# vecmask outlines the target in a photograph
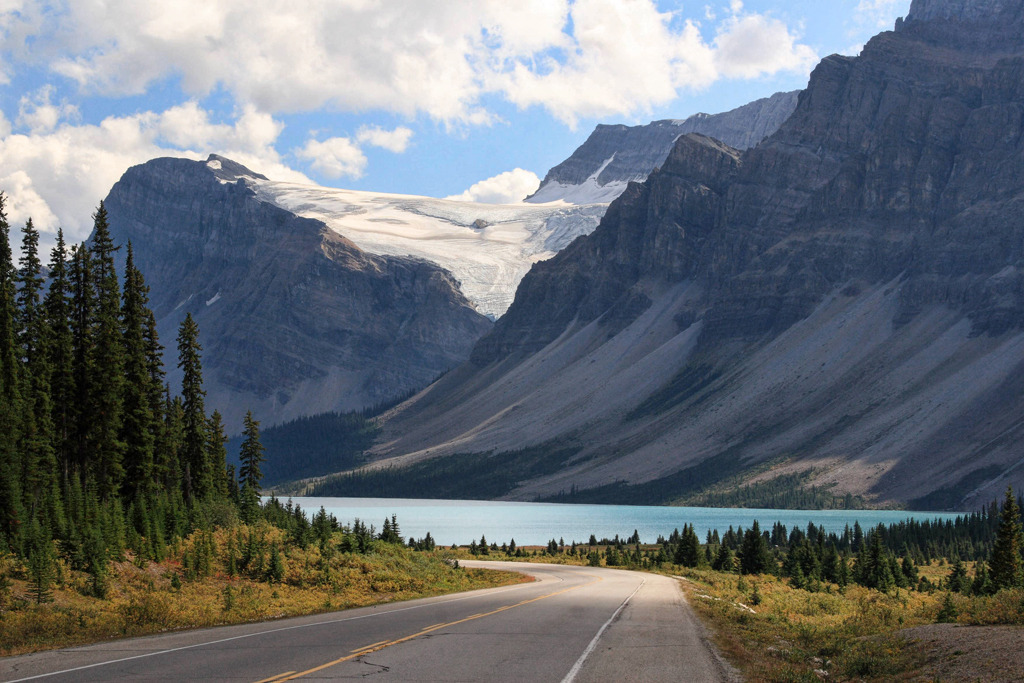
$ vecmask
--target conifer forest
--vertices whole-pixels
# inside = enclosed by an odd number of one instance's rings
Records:
[[[93,244],[66,245],[61,232],[45,266],[39,251],[39,234],[29,219],[21,231],[20,258],[13,263],[11,232],[0,193],[0,554],[11,553],[27,561],[32,585],[43,600],[59,553],[76,569],[88,572],[101,594],[108,560],[130,549],[139,558],[161,561],[170,542],[187,536],[192,530],[258,514],[262,455],[257,420],[246,416],[239,477],[227,464],[225,426],[218,412],[205,409],[199,329],[189,313],[182,323],[176,341],[177,363],[184,376],[180,395],[165,382],[165,348],[156,331],[143,274],[135,266],[131,244],[114,245],[102,202],[95,213]],[[114,251],[125,248],[125,272],[116,273]]]

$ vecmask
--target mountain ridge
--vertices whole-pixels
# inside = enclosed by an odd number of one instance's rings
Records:
[[[245,180],[261,176],[216,154],[205,162],[169,158],[157,159],[129,169],[105,199],[111,232],[117,242],[133,242],[136,263],[150,284],[150,299],[165,346],[176,337],[178,322],[190,311],[201,328],[208,404],[221,410],[228,424],[239,424],[249,407],[268,425],[306,414],[367,407],[423,386],[466,356],[472,344],[491,324],[468,303],[451,274],[422,260],[368,254],[318,220],[303,218],[258,199]]]
[[[652,170],[663,164],[680,136],[690,133],[697,133],[715,138],[734,148],[745,149],[754,146],[774,132],[792,113],[795,108],[799,91],[776,93],[769,97],[759,99],[729,111],[716,114],[698,113],[684,119],[661,120],[638,126],[599,124],[585,142],[565,160],[548,171],[537,192],[527,198],[527,202],[567,201],[574,203],[586,203],[591,200],[610,201],[623,192],[628,182],[643,182]]]
[[[1013,444],[1024,434],[1024,228],[1018,218],[1024,197],[1024,54],[1017,33],[990,42],[979,39],[991,22],[1012,19],[1020,29],[1020,3],[915,2],[906,21],[870,40],[859,57],[828,56],[818,65],[792,116],[770,138],[744,153],[692,134],[679,139],[669,161],[642,185],[630,184],[596,229],[526,275],[507,314],[476,346],[469,362],[384,418],[377,466],[398,465],[453,453],[495,453],[548,444],[573,444],[578,452],[560,472],[522,481],[507,497],[519,499],[551,498],[561,491],[603,492],[608,498],[666,502],[734,476],[745,482],[799,472],[813,473],[810,483],[886,505],[941,499],[963,508],[991,498],[1008,484],[1024,485],[1024,471]],[[968,10],[984,6],[998,11],[980,18]]]

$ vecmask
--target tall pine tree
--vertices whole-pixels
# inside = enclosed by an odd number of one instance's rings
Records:
[[[50,396],[50,371],[47,349],[48,336],[42,303],[43,278],[38,253],[39,235],[30,218],[23,229],[22,252],[18,277],[18,321],[19,349],[25,369],[22,396],[24,410],[19,445],[22,460],[24,489],[23,498],[29,517],[39,516],[45,529],[57,532],[62,528],[63,523],[53,442],[52,406]]]
[[[10,232],[5,209],[6,198],[0,191],[0,540],[16,551],[20,551],[22,530],[25,521],[21,495],[22,463],[18,441],[20,430],[20,370],[15,333],[15,282],[16,276],[10,243]]]
[[[123,415],[124,356],[120,317],[121,307],[120,288],[113,255],[116,250],[109,229],[105,207],[101,201],[94,218],[94,223],[91,267],[96,295],[96,305],[93,325],[92,370],[91,393],[89,397],[90,449],[93,457],[92,470],[101,499],[109,499],[119,492],[124,478],[123,458],[125,445],[121,438]]]
[[[226,461],[227,452],[225,445],[228,440],[225,431],[221,414],[216,409],[208,421],[208,435],[209,439],[207,459],[212,471],[214,490],[219,497],[226,497],[229,492],[229,485]]]
[[[248,410],[244,419],[243,440],[240,451],[240,470],[239,474],[242,485],[251,489],[258,494],[261,488],[262,473],[260,467],[261,463],[265,461],[264,448],[260,441],[259,422],[253,418],[252,411]]]
[[[206,419],[204,401],[205,392],[202,387],[201,354],[202,348],[198,341],[199,329],[189,312],[180,327],[177,340],[179,355],[178,367],[183,371],[182,388],[183,406],[181,460],[184,470],[184,494],[190,500],[203,497],[212,490],[212,473],[207,460],[207,448]]]
[[[1022,547],[1024,540],[1022,533],[1021,513],[1013,493],[1012,487],[1008,487],[1002,508],[997,532],[989,562],[991,583],[995,590],[1024,586],[1024,566],[1022,566]]]
[[[70,435],[72,446],[69,456],[80,483],[84,487],[91,468],[91,456],[90,441],[92,389],[96,374],[93,370],[93,329],[92,324],[95,306],[95,291],[89,266],[90,258],[87,247],[83,244],[72,249],[69,278],[71,285],[71,310],[70,325],[72,336],[72,399],[69,411],[71,420]]]
[[[58,229],[56,246],[52,250],[49,266],[50,284],[44,303],[44,307],[48,336],[47,351],[50,373],[50,389],[53,429],[53,443],[56,459],[61,472],[62,485],[67,486],[70,480],[73,448],[74,411],[73,340],[71,329],[70,285],[67,250],[62,230]]]
[[[125,477],[123,491],[126,500],[131,500],[140,495],[147,495],[153,492],[153,478],[154,452],[157,433],[157,426],[152,404],[152,377],[150,372],[146,341],[147,321],[145,313],[148,300],[147,291],[141,272],[135,267],[132,247],[130,241],[127,246],[122,312],[124,355],[124,378],[122,438],[125,445],[124,458]]]

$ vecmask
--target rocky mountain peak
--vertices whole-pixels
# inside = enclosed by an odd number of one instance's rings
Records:
[[[776,131],[796,108],[799,91],[777,93],[723,113],[715,114],[698,113],[685,119],[658,120],[641,126],[599,124],[585,142],[567,159],[549,170],[537,192],[525,201],[539,203],[560,200],[576,204],[596,202],[609,202],[622,193],[629,182],[642,182],[653,169],[662,165],[679,137],[693,132],[717,139],[734,148],[745,149],[755,146]]]
[[[210,154],[205,164],[207,168],[211,170],[218,179],[227,182],[235,182],[240,179],[247,178],[251,178],[261,180],[269,180],[266,176],[251,170],[243,165],[225,157],[215,154]]]
[[[908,31],[929,41],[991,53],[1017,50],[1024,45],[1024,4],[1019,0],[913,0],[907,19],[896,23],[897,31]]]

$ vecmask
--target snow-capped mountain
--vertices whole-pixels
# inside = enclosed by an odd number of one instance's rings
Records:
[[[629,182],[643,182],[653,170],[665,162],[676,141],[685,134],[696,133],[717,139],[736,149],[744,150],[754,146],[775,132],[795,110],[799,91],[778,93],[720,114],[699,113],[684,119],[662,120],[639,126],[599,125],[583,144],[567,159],[550,170],[545,177],[538,191],[525,201],[533,203],[563,201],[575,204],[606,203],[612,201],[625,190]]]
[[[493,205],[414,196],[344,190],[246,177],[246,181],[260,199],[303,217],[319,220],[366,252],[373,254],[422,258],[450,271],[461,284],[462,292],[481,313],[492,318],[500,317],[511,304],[520,280],[534,263],[551,257],[577,237],[593,232],[607,208],[607,203],[595,203],[579,206],[562,203]]]

